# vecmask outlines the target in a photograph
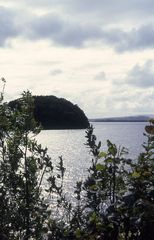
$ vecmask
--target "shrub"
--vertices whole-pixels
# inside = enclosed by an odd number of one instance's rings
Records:
[[[89,174],[83,183],[78,181],[75,192],[77,201],[76,207],[72,209],[70,221],[64,226],[67,236],[60,239],[83,239],[126,240],[152,240],[154,235],[154,166],[153,162],[154,158],[154,142],[153,131],[154,127],[152,121],[149,134],[145,134],[147,138],[147,142],[143,144],[143,153],[141,153],[136,161],[127,158],[124,156],[128,153],[126,148],[118,148],[108,140],[107,143],[108,150],[105,152],[100,151],[101,143],[96,141],[96,137],[93,133],[93,128],[92,126],[87,129],[86,135],[87,141],[86,145],[90,148],[90,151],[93,155],[91,167],[89,169]]]
[[[47,153],[47,149],[38,144],[35,137],[40,131],[33,117],[33,99],[30,92],[23,92],[21,100],[21,107],[20,111],[16,109],[11,110],[7,104],[3,102],[3,94],[1,95],[0,106],[0,204],[0,233],[8,239],[42,239],[43,234],[49,230],[46,228],[52,209],[52,202],[49,200],[52,193],[61,194],[62,185],[57,186],[57,178],[53,173],[53,167],[51,159]],[[63,179],[64,171],[62,159],[60,159],[58,179]]]
[[[124,148],[119,148],[108,140],[106,153],[101,151],[101,142],[97,142],[96,136],[93,133],[93,127],[91,126],[86,130],[87,145],[92,155],[92,162],[88,172],[88,177],[82,182],[77,182],[74,193],[76,199],[74,205],[65,198],[63,183],[65,169],[63,165],[63,161],[61,157],[55,173],[51,159],[48,155],[47,150],[37,143],[35,136],[41,131],[34,119],[33,114],[34,101],[30,92],[24,92],[20,101],[20,109],[11,109],[3,100],[3,90],[0,101],[0,207],[0,239],[37,239],[54,239],[68,240],[70,239],[93,240],[97,239],[112,240],[152,240],[154,233],[154,138],[154,120],[150,120],[150,125],[146,127],[146,132],[147,141],[143,145],[143,151],[135,162],[126,158],[127,150]],[[51,194],[57,195],[57,202],[52,202]],[[54,207],[59,210],[59,216],[55,214]],[[5,86],[5,79],[2,80]]]

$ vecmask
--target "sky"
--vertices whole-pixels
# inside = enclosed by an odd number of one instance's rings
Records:
[[[4,77],[7,81],[5,91],[5,96],[7,101],[20,97],[21,93],[26,90],[30,90],[33,95],[53,95],[64,98],[76,104],[83,109],[88,118],[137,115],[148,114],[154,114],[154,4],[153,0],[62,0],[0,0],[0,78]]]

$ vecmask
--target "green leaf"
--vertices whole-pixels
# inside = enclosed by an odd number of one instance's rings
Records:
[[[89,189],[93,191],[96,191],[97,189],[97,188],[96,184],[92,184],[94,185],[89,186]]]
[[[100,152],[98,156],[98,158],[105,158],[107,155],[107,153],[105,152]]]
[[[90,217],[90,221],[96,222],[98,218],[97,214],[96,214],[94,211]]]
[[[96,170],[98,171],[102,171],[105,170],[106,166],[105,166],[101,164],[97,164],[96,166]]]
[[[117,150],[115,146],[113,144],[108,150],[110,151],[108,152],[114,156],[117,154]]]
[[[81,233],[80,229],[77,229],[75,233],[77,239],[81,237]]]
[[[141,177],[140,176],[140,173],[138,172],[133,172],[132,175],[132,177],[137,178]]]
[[[113,161],[113,159],[112,158],[109,158],[105,159],[105,162],[108,163],[112,163]]]

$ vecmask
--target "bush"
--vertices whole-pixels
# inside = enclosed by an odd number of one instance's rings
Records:
[[[71,210],[71,218],[64,226],[64,231],[67,236],[60,239],[87,239],[122,240],[122,239],[126,240],[130,239],[135,240],[152,240],[154,232],[154,169],[153,161],[154,159],[154,138],[152,134],[146,135],[148,143],[144,143],[143,147],[144,151],[139,156],[135,162],[130,159],[124,158],[128,151],[124,148],[118,148],[108,140],[107,143],[108,149],[105,153],[100,151],[101,143],[96,144],[96,137],[93,133],[93,129],[92,126],[86,131],[87,145],[93,155],[92,164],[89,170],[89,174],[87,178],[84,182],[78,182],[75,191],[77,203],[76,207]]]
[[[63,183],[65,169],[63,165],[63,161],[61,157],[55,173],[51,159],[47,153],[47,149],[38,144],[34,137],[41,131],[33,117],[33,99],[30,92],[23,92],[21,100],[21,109],[10,109],[7,103],[3,103],[3,93],[1,94],[0,105],[0,212],[0,239],[38,239],[63,239],[67,240],[78,239],[92,240],[97,239],[112,240],[152,240],[154,235],[154,138],[153,133],[154,125],[154,121],[150,119],[150,125],[146,127],[147,135],[147,142],[143,144],[143,151],[135,162],[126,158],[127,150],[124,148],[119,148],[108,140],[106,153],[101,151],[101,142],[97,142],[96,136],[93,133],[93,127],[91,126],[86,130],[87,145],[92,155],[92,164],[88,171],[89,173],[84,182],[77,182],[74,193],[76,200],[74,205],[65,198]],[[52,194],[57,195],[57,201],[55,204],[51,199]],[[55,214],[54,207],[59,210],[59,216]]]
[[[52,202],[49,201],[52,193],[61,194],[62,184],[56,185],[57,177],[53,173],[53,167],[51,159],[47,153],[47,148],[43,149],[41,145],[37,144],[35,137],[40,131],[33,117],[33,100],[30,92],[23,92],[21,100],[21,107],[20,111],[16,110],[11,110],[7,104],[3,102],[3,95],[1,96],[0,109],[0,204],[0,232],[2,236],[6,236],[9,239],[42,239],[43,234],[48,231],[47,226],[48,220],[51,214],[52,206]],[[58,177],[58,181],[63,179],[64,169],[62,159],[60,159],[60,163],[58,167],[59,172]]]

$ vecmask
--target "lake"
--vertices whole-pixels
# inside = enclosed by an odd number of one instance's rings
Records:
[[[76,181],[83,180],[87,174],[87,170],[91,163],[91,157],[89,153],[89,149],[85,145],[86,140],[85,135],[85,130],[43,130],[37,137],[39,143],[48,148],[48,152],[52,159],[54,166],[58,161],[58,157],[63,155],[64,165],[66,169],[65,178],[65,189],[69,196],[72,191]],[[105,150],[106,148],[106,140],[108,139],[112,142],[119,146],[123,146],[129,149],[129,154],[127,157],[131,158],[136,159],[138,155],[142,150],[142,145],[145,139],[145,136],[143,136],[144,128],[147,123],[143,122],[111,122],[93,122],[94,129],[94,133],[98,140],[102,142],[102,149]]]

